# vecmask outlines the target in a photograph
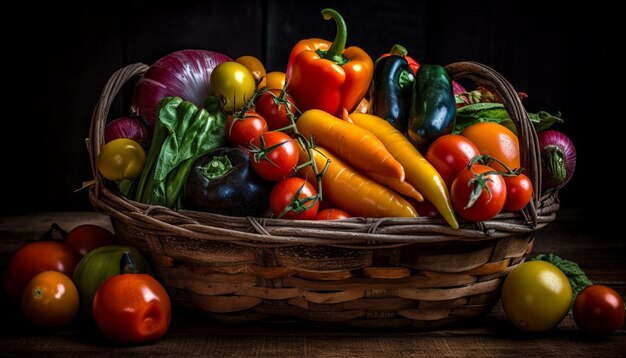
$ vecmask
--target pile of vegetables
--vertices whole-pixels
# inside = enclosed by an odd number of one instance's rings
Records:
[[[320,207],[339,210],[349,216],[374,217],[415,217],[421,215],[441,215],[451,227],[458,228],[457,215],[469,221],[488,221],[503,211],[520,211],[529,203],[533,194],[530,180],[520,166],[520,151],[515,126],[497,95],[487,88],[479,87],[470,91],[451,79],[441,65],[420,64],[399,44],[374,60],[358,46],[347,46],[347,26],[340,14],[331,9],[323,9],[323,19],[334,21],[337,30],[334,40],[304,39],[295,44],[290,54],[285,72],[267,70],[257,58],[247,55],[232,60],[228,55],[202,50],[184,50],[167,55],[153,64],[136,85],[133,101],[133,116],[110,121],[105,130],[106,144],[100,155],[98,167],[102,176],[116,183],[121,193],[129,198],[145,204],[239,216],[270,216],[287,219],[314,219]],[[575,147],[564,134],[547,128],[562,121],[559,114],[539,113],[529,115],[539,135],[543,159],[543,192],[560,188],[570,180],[575,168]],[[528,95],[519,92],[521,100]]]

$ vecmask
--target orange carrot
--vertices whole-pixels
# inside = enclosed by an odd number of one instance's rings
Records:
[[[355,124],[369,131],[382,141],[385,146],[389,151],[402,165],[406,171],[406,180],[422,193],[424,197],[434,205],[451,227],[458,228],[458,224],[450,200],[448,190],[443,180],[439,174],[434,168],[408,140],[405,136],[393,127],[390,123],[383,119],[374,115],[358,113],[353,113],[349,116]]]
[[[361,127],[335,117],[321,110],[313,109],[303,113],[296,122],[298,132],[308,138],[313,137],[314,142],[331,151],[357,169],[365,171],[375,172],[381,175],[393,177],[403,180],[405,175],[403,167],[389,152],[378,138],[368,131]]]
[[[376,182],[385,186],[386,186],[400,194],[413,198],[419,202],[422,202],[424,199],[421,193],[415,189],[415,187],[406,181],[400,181],[399,179],[391,177],[383,176],[377,173],[371,172],[364,172],[365,175]]]
[[[312,151],[317,167],[321,170],[326,164],[328,158],[330,161],[322,177],[323,198],[328,199],[337,207],[350,213],[355,216],[368,217],[418,217],[417,212],[409,202],[391,190],[375,182],[353,169],[328,151],[318,146]],[[298,175],[316,184],[315,177],[311,166],[306,166],[298,172]],[[309,159],[308,152],[298,145],[300,153],[300,164],[306,163]]]

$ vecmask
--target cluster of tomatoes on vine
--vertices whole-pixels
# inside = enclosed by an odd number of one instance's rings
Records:
[[[251,154],[251,166],[257,174],[266,180],[275,183],[270,194],[269,206],[275,218],[311,220],[315,219],[322,220],[348,218],[350,214],[337,209],[318,210],[322,197],[321,178],[325,168],[318,168],[313,160],[301,161],[300,152],[313,150],[312,139],[304,137],[298,133],[295,123],[298,111],[292,98],[284,85],[282,89],[270,88],[261,88],[236,112],[230,115],[226,123],[226,137],[231,146],[242,148]],[[317,188],[305,179],[293,176],[297,171],[306,166],[312,166],[316,177],[314,181],[318,183]]]

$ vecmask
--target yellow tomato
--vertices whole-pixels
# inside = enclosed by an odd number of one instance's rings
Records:
[[[256,89],[256,85],[253,74],[243,65],[234,61],[228,61],[220,64],[214,68],[211,74],[210,83],[215,95],[221,98],[225,104],[223,109],[228,113],[232,113],[238,110],[253,96]]]
[[[78,292],[74,284],[71,279],[62,273],[55,271],[44,271],[35,276],[28,284],[22,296],[22,307],[25,315],[28,320],[40,326],[50,328],[57,327],[61,327],[67,324],[76,316],[79,305]]]
[[[260,60],[253,56],[246,55],[238,58],[234,61],[240,63],[246,67],[251,72],[254,77],[257,84],[257,90],[266,86],[266,70],[264,66]]]
[[[145,164],[146,156],[145,152],[141,146],[136,142],[127,138],[118,138],[107,143],[103,148],[98,157],[98,169],[102,176],[109,180],[116,181],[124,179],[137,179],[141,174]]]
[[[282,90],[285,84],[285,79],[286,75],[284,72],[275,71],[267,73],[266,78],[267,81],[266,84],[267,89],[277,89]]]
[[[572,301],[572,288],[565,274],[553,264],[543,261],[528,261],[511,270],[506,279],[502,288],[502,304],[508,318],[521,330],[535,332],[541,332],[549,330],[558,325],[568,312]]]

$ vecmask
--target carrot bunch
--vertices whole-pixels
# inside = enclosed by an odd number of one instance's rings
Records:
[[[359,216],[370,217],[418,217],[417,212],[405,196],[421,202],[424,196],[433,203],[452,227],[457,228],[458,224],[452,210],[446,186],[436,171],[403,135],[383,119],[372,115],[354,113],[349,117],[345,115],[343,120],[321,110],[308,110],[301,115],[296,124],[298,131],[316,144],[315,161],[322,165],[330,158],[330,163],[321,180],[325,198],[335,206]],[[314,182],[316,178],[307,167],[299,172],[300,176]],[[310,160],[308,153],[301,148],[300,159],[302,163]]]

